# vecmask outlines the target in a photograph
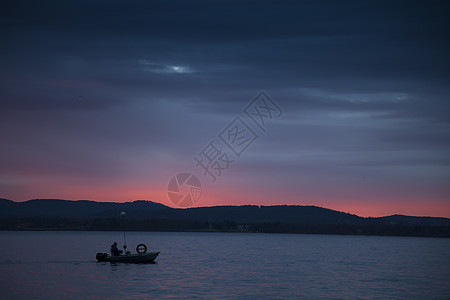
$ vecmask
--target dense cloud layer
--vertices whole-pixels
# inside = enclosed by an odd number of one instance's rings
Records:
[[[196,173],[209,191],[198,205],[238,203],[307,203],[343,208],[335,202],[345,200],[374,206],[379,199],[405,206],[411,198],[421,203],[414,213],[439,214],[427,208],[428,203],[440,204],[442,214],[450,216],[449,163],[450,135],[450,66],[449,7],[446,1],[163,1],[3,1],[0,10],[1,53],[0,125],[0,196],[20,200],[38,197],[83,198],[120,201],[138,197],[169,203],[161,198],[171,176],[182,170]],[[273,121],[270,126],[218,182],[211,184],[191,159],[238,115],[245,117],[243,109],[261,90],[265,90],[284,110],[282,117]],[[371,212],[357,207],[347,207],[348,211]]]

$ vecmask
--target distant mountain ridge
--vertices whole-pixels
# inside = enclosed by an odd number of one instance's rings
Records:
[[[0,199],[0,218],[4,219],[13,218],[28,218],[32,217],[45,218],[63,218],[84,219],[107,218],[119,218],[120,212],[125,211],[127,219],[157,219],[203,221],[214,222],[231,221],[239,224],[258,223],[270,223],[279,222],[293,224],[330,224],[353,225],[391,225],[396,224],[408,226],[450,226],[450,218],[405,216],[397,215],[373,218],[366,218],[351,214],[315,206],[282,205],[266,206],[247,205],[239,206],[219,206],[182,209],[172,208],[159,203],[143,200],[122,203],[112,202],[99,202],[87,200],[35,199],[23,202],[16,202],[6,199]]]
[[[162,204],[150,201],[138,200],[131,202],[120,203],[114,202],[99,202],[87,200],[73,200],[51,199],[35,199],[22,202],[16,202],[6,199],[0,199],[0,217],[62,217],[81,218],[104,217],[109,217],[118,216],[122,211],[133,210],[155,210],[166,209],[170,208]]]

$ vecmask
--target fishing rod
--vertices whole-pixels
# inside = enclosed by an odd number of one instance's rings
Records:
[[[126,254],[127,245],[126,244],[126,232],[124,227],[124,233],[123,231],[124,237],[124,244],[123,246],[124,250],[124,254]],[[126,215],[127,214],[123,211],[122,213],[121,211],[120,217],[124,219]]]

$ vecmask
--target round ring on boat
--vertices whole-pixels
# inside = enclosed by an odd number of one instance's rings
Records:
[[[141,243],[142,244],[137,245],[136,249],[137,253],[142,254],[146,253],[147,251],[147,247],[146,245]]]

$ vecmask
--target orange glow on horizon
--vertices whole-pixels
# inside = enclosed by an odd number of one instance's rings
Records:
[[[213,189],[204,187],[200,200],[191,207],[201,207],[235,205],[308,205],[317,206],[353,214],[363,217],[378,217],[396,214],[419,216],[443,217],[450,218],[450,202],[446,200],[436,199],[424,201],[405,199],[378,200],[374,199],[352,200],[344,200],[328,197],[295,199],[291,196],[280,197],[267,193],[263,195],[257,194],[250,190],[244,191],[233,191],[222,187]],[[8,198],[8,194],[1,196],[14,201],[24,201],[32,199],[54,199],[77,200],[89,200],[103,202],[129,202],[137,200],[147,200],[159,203],[174,208],[179,208],[169,200],[166,190],[153,186],[131,185],[111,187],[97,186],[83,187],[59,185],[51,190],[41,187],[32,191],[24,191],[19,198]]]

